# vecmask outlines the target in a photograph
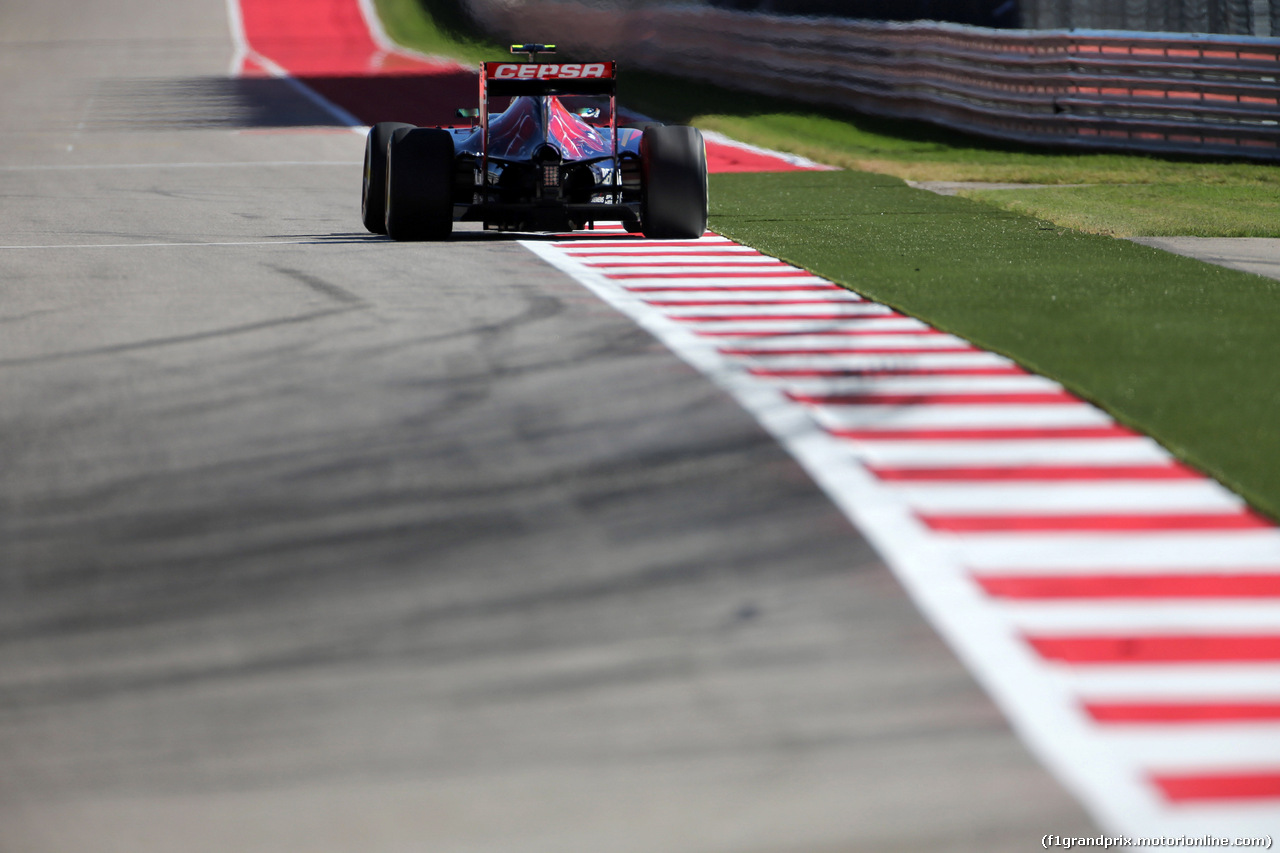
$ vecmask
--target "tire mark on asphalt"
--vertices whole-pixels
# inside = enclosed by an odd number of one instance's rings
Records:
[[[749,554],[675,559],[604,577],[555,582],[530,589],[497,590],[473,600],[427,601],[409,604],[375,624],[337,619],[320,634],[263,634],[261,625],[242,626],[260,637],[253,650],[229,661],[220,656],[175,660],[163,657],[117,666],[109,664],[62,672],[21,675],[0,680],[0,705],[11,710],[67,706],[111,696],[217,682],[249,676],[295,673],[322,667],[360,665],[376,661],[417,660],[428,654],[435,665],[466,662],[478,656],[536,652],[544,643],[530,644],[528,637],[476,636],[451,642],[445,627],[554,607],[606,601],[627,602],[642,594],[676,593],[727,578],[766,577],[794,552],[791,543],[774,542]],[[241,598],[247,594],[269,604],[294,584],[275,586],[251,574],[236,576],[232,586],[218,590],[202,584],[198,601],[135,583],[128,599],[95,602],[100,611],[91,620],[68,613],[16,631],[6,640],[89,640],[112,645],[121,642],[116,632],[144,627],[152,630],[184,624],[201,615],[214,595],[215,611],[227,603],[216,598]],[[519,527],[519,518],[501,513],[470,516],[496,534]],[[451,535],[460,545],[466,534],[458,529],[458,518],[413,526],[416,532]],[[759,616],[760,606],[752,604],[745,619],[740,608],[727,607],[723,620],[705,628],[713,632]],[[547,685],[523,683],[515,687],[494,686],[495,693],[547,692]],[[820,578],[838,570],[831,567],[812,565],[791,580]],[[339,573],[326,577],[305,570],[311,584],[332,584]],[[413,569],[401,567],[378,573],[388,580]],[[156,614],[159,596],[164,598],[164,616]],[[329,541],[314,544],[324,548],[336,543]]]
[[[54,308],[45,308],[13,315],[5,316],[0,316],[0,324],[11,323],[20,323],[38,317],[50,314],[58,313],[58,309]]]
[[[82,358],[113,355],[211,340],[293,325],[303,324],[359,310],[355,306],[329,309],[296,316],[256,322],[191,334],[158,338],[130,343],[19,358],[0,359],[0,368],[27,367]]]
[[[361,297],[335,284],[326,281],[317,276],[295,269],[273,265],[268,265],[270,269],[299,282],[315,292],[346,305],[353,306],[368,307],[369,303]]]

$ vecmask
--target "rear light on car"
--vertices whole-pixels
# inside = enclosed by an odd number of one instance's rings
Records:
[[[547,163],[542,166],[543,176],[543,186],[547,188],[558,188],[560,184],[560,168],[559,164]]]

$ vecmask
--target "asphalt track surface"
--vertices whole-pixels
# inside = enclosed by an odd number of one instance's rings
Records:
[[[0,851],[451,850],[733,851],[1028,850],[1044,835],[1094,832],[1076,804],[1033,762],[992,705],[914,609],[874,553],[788,456],[733,402],[607,305],[512,241],[468,232],[446,246],[396,245],[358,230],[359,139],[282,81],[230,81],[227,13],[220,2],[25,0],[0,7],[0,372]]]

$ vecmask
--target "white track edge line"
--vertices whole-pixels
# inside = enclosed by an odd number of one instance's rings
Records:
[[[362,166],[362,161],[323,160],[319,161],[291,160],[274,161],[185,162],[130,163],[0,166],[0,172],[86,171],[88,170],[185,169],[306,166],[339,166],[343,167]]]
[[[195,242],[159,242],[103,244],[67,244],[27,245],[0,245],[0,250],[59,249],[57,250],[78,249],[155,248],[192,247],[209,247],[306,244],[321,242],[314,239],[301,239],[297,240],[251,241]]]

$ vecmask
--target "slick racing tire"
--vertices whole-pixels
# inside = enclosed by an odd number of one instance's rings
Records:
[[[413,128],[413,125],[400,122],[381,122],[374,125],[367,134],[364,158],[364,171],[361,200],[363,225],[371,232],[377,234],[386,234],[385,217],[386,169],[387,148],[392,134],[400,128]]]
[[[452,135],[447,131],[438,129],[400,128],[393,133],[388,147],[385,220],[386,232],[391,238],[400,241],[427,240],[447,240],[451,234],[453,219],[452,181],[455,152]]]
[[[649,238],[692,239],[701,237],[705,231],[708,213],[707,167],[704,139],[697,129],[684,126],[660,126],[645,129],[641,141],[641,222],[644,235]]]

